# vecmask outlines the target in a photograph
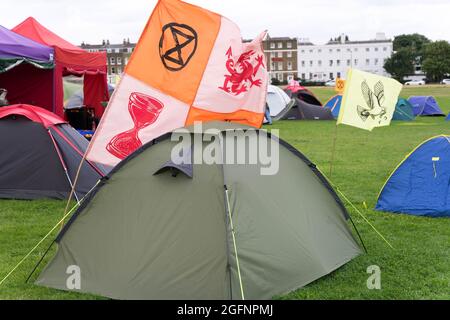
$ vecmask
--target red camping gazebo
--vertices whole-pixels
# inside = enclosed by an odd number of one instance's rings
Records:
[[[106,52],[90,53],[68,42],[46,28],[33,18],[29,17],[21,23],[11,30],[35,41],[48,46],[54,47],[55,51],[55,62],[56,64],[54,74],[55,98],[55,113],[63,118],[64,114],[63,106],[64,100],[63,77],[69,75],[84,76],[84,105],[93,108],[95,112],[95,116],[99,118],[103,115],[104,108],[100,103],[109,99],[107,83],[107,57]]]

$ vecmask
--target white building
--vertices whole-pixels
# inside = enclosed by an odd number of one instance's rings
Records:
[[[321,45],[315,45],[307,40],[299,40],[298,49],[298,74],[300,79],[315,81],[325,81],[338,78],[346,78],[347,71],[350,67],[380,75],[388,75],[383,67],[386,59],[392,55],[393,49],[393,44],[391,40],[386,38],[384,33],[377,33],[375,40],[357,41],[350,41],[346,34],[341,34],[338,38],[330,40],[327,44]]]

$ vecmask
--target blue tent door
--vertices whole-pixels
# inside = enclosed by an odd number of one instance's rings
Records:
[[[449,191],[450,171],[446,168],[450,168],[450,159],[444,159],[441,157],[438,156],[434,157],[428,157],[425,159],[416,159],[411,169],[411,190],[407,195],[405,201],[411,207],[418,209],[440,209],[446,205],[447,197]]]

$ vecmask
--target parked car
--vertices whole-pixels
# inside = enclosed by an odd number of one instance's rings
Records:
[[[441,84],[446,85],[450,85],[450,79],[443,79],[441,82]]]
[[[425,85],[425,81],[423,80],[410,80],[412,81],[405,82],[406,87],[407,86],[410,86]]]
[[[336,81],[334,80],[330,80],[326,82],[325,81],[325,86],[331,87],[335,87],[336,85]]]

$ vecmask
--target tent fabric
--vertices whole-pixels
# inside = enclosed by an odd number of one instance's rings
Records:
[[[408,102],[413,106],[414,116],[445,116],[434,97],[430,96],[413,96],[408,99]]]
[[[285,89],[285,90],[293,93],[297,93],[299,91],[303,91],[307,90],[305,87],[301,86],[299,82],[295,80],[294,80],[289,83],[289,84]]]
[[[309,104],[320,106],[322,106],[322,104],[316,96],[309,90],[305,88],[302,90],[298,90],[294,92],[290,90],[286,89],[285,91],[288,96],[292,98],[296,98],[305,102]]]
[[[406,99],[400,98],[397,103],[395,111],[392,120],[403,121],[411,121],[415,119],[413,107]]]
[[[42,124],[45,128],[49,128],[51,126],[59,124],[66,123],[63,119],[48,111],[48,110],[30,105],[13,105],[0,108],[0,119],[8,117],[8,116],[17,115],[23,116],[34,122]]]
[[[397,213],[404,213],[417,216],[422,216],[437,217],[450,216],[450,135],[442,135],[429,139],[420,145],[402,161],[387,181],[381,192],[376,206],[376,210]]]
[[[60,199],[67,199],[71,191],[71,185],[75,178],[78,167],[88,146],[88,141],[82,137],[62,119],[42,108],[25,105],[0,108],[0,147],[2,151],[0,158],[0,198],[7,199],[24,199],[28,200],[45,198]],[[102,168],[86,160],[83,164],[75,190],[75,195],[79,200],[86,195],[89,191],[105,173]],[[66,176],[65,167],[69,177]]]
[[[54,51],[51,47],[43,45],[37,42],[31,40],[14,32],[9,30],[1,25],[0,28],[0,59],[18,59],[16,58],[28,59],[37,63],[53,63]]]
[[[81,292],[92,293],[116,299],[219,299],[242,299],[241,288],[246,299],[266,299],[294,290],[328,274],[359,255],[361,251],[347,224],[347,214],[342,203],[315,166],[295,149],[284,142],[280,142],[280,164],[278,173],[272,176],[260,175],[261,164],[245,165],[193,164],[192,178],[182,173],[175,175],[169,170],[159,171],[171,157],[172,150],[177,143],[167,134],[142,147],[115,167],[91,193],[57,237],[58,252],[40,275],[36,283],[43,286],[66,290],[67,266],[76,265],[81,269]],[[259,133],[257,129],[233,124],[212,122],[203,125],[203,132],[192,133],[195,141],[212,139],[223,142],[220,149],[224,157],[238,149],[235,143],[246,139],[246,134]],[[245,135],[234,134],[238,128],[245,128]],[[239,280],[237,259],[242,280],[242,287]],[[263,135],[259,139],[270,140],[271,136]],[[201,148],[208,148],[208,143],[203,141]],[[230,216],[234,227],[232,231]]]
[[[91,53],[81,49],[71,44],[43,26],[33,18],[29,17],[13,29],[13,31],[33,40],[54,48],[55,52],[55,59],[56,63],[54,84],[56,93],[54,113],[61,117],[65,116],[63,107],[64,101],[64,96],[63,77],[69,75],[84,76],[85,98],[84,104],[94,108],[96,117],[100,118],[103,114],[104,108],[100,103],[109,99],[107,87],[107,57],[106,52]]]
[[[0,88],[3,88],[7,90],[7,99],[11,105],[18,104],[27,104],[36,105],[51,111],[53,110],[54,100],[53,80],[54,74],[54,70],[37,68],[35,65],[27,63],[21,63],[21,64],[6,72],[0,74]]]
[[[334,120],[333,114],[330,109],[307,103],[299,99],[295,99],[295,104],[292,105],[290,109],[283,110],[283,113],[279,114],[275,120]]]
[[[326,108],[330,109],[334,118],[337,119],[339,115],[341,105],[343,96],[341,95],[343,94],[339,94],[334,96],[323,106]]]
[[[446,118],[447,121],[450,121],[450,112]]]
[[[275,86],[270,85],[268,86],[267,103],[269,107],[271,117],[275,117],[279,114],[288,106],[292,99],[281,89],[280,88]]]
[[[26,103],[38,105],[50,110],[53,108],[54,93],[52,89],[53,83],[54,53],[54,49],[50,47],[40,44],[0,26],[0,87],[7,90],[7,99],[10,104]]]

